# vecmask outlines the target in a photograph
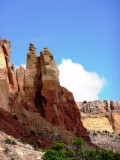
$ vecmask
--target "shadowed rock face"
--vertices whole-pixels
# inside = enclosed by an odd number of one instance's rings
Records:
[[[97,100],[92,102],[77,103],[79,110],[80,108],[81,115],[81,119],[85,128],[89,130],[101,131],[106,130],[110,132],[120,133],[120,101],[112,101],[104,100],[102,101],[98,100],[97,102]]]
[[[66,89],[60,86],[59,79],[59,71],[57,67],[52,54],[48,48],[44,48],[44,50],[40,52],[40,56],[36,57],[36,49],[32,43],[30,43],[28,52],[27,56],[26,69],[21,66],[15,70],[14,65],[10,66],[9,60],[10,56],[10,42],[5,40],[1,40],[0,45],[2,43],[0,53],[2,55],[0,58],[0,63],[2,67],[0,71],[4,83],[1,83],[1,91],[4,87],[3,86],[6,81],[9,90],[4,91],[1,95],[4,102],[5,103],[1,102],[0,108],[3,109],[9,110],[10,114],[14,114],[18,115],[20,121],[23,121],[25,119],[21,116],[24,115],[24,111],[29,111],[29,113],[38,113],[40,117],[43,117],[46,121],[63,129],[66,129],[77,135],[82,136],[87,140],[90,141],[87,131],[83,126],[81,120],[81,116],[73,97],[72,93]],[[37,130],[36,123],[33,128]],[[5,42],[5,48],[3,45]],[[5,67],[3,71],[3,67]],[[34,122],[34,117],[33,120]]]

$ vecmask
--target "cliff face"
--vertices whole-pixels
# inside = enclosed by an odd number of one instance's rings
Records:
[[[99,101],[95,100],[97,101],[89,102],[77,103],[79,110],[80,108],[81,115],[81,119],[85,128],[91,131],[92,130],[99,131],[108,130],[106,131],[117,133],[117,134],[120,133],[120,101],[112,101],[102,100],[104,101],[97,100]]]
[[[8,88],[9,76],[8,78],[9,73],[9,69],[10,63],[9,64],[10,49],[10,42],[5,40],[0,40],[0,108],[2,108],[7,109],[8,107],[7,108],[8,98]]]
[[[40,121],[40,118],[44,118],[48,123],[58,126],[63,129],[67,129],[67,130],[80,136],[83,136],[86,140],[90,141],[87,131],[82,125],[80,113],[74,100],[72,93],[66,89],[60,86],[59,79],[59,72],[52,55],[48,48],[44,48],[44,50],[40,52],[40,56],[36,57],[36,49],[32,43],[30,44],[27,56],[26,70],[21,66],[15,70],[14,65],[10,66],[10,42],[2,39],[0,41],[0,82],[0,97],[0,109],[2,113],[2,121],[5,121],[6,124],[12,125],[12,121],[20,128],[23,130],[26,130],[26,134],[31,127],[34,131],[38,132],[39,124],[36,120]],[[14,133],[10,131],[8,132],[6,128],[5,129],[1,124],[0,128],[10,134],[14,135]],[[12,115],[16,115],[19,120],[17,123],[13,120]],[[24,122],[25,120],[26,126],[22,127],[20,123]],[[20,135],[15,132],[15,137],[20,137]],[[32,113],[33,117],[28,120],[28,118]],[[36,122],[35,124],[32,124],[31,119]],[[37,117],[33,116],[37,114]],[[27,111],[27,115],[25,114]],[[24,138],[27,139],[27,137]],[[9,123],[8,121],[9,118]],[[29,135],[28,138],[29,140]]]

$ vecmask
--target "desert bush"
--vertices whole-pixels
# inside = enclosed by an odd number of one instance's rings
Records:
[[[30,130],[30,133],[32,136],[36,136],[36,132],[34,130]]]
[[[113,153],[113,152],[109,150],[95,149],[91,148],[93,149],[88,149],[86,150],[82,149],[82,146],[84,146],[84,142],[85,143],[83,139],[78,137],[74,140],[73,145],[74,147],[78,147],[77,153],[75,150],[74,152],[74,149],[70,151],[66,151],[64,147],[64,144],[62,143],[56,143],[49,149],[47,149],[43,157],[41,158],[44,160],[120,160],[120,153]]]
[[[99,160],[120,160],[120,153],[113,153],[112,151],[108,150],[93,149],[91,150],[85,151],[84,154],[84,160],[94,160],[92,159]]]
[[[98,129],[98,133],[102,133],[99,131]]]
[[[52,149],[48,149],[50,150],[47,150],[42,159],[45,160],[67,160],[66,153],[63,151],[59,151],[59,152]]]
[[[5,141],[6,144],[9,144],[16,145],[16,142],[13,140],[9,138],[6,138]]]
[[[113,135],[110,135],[111,138],[113,138]]]
[[[105,133],[109,133],[109,131],[105,130],[102,131]]]
[[[66,153],[64,149],[64,145],[61,143],[54,143],[54,144],[51,149],[47,149],[43,157],[41,158],[44,160],[67,160],[67,158]]]
[[[94,136],[97,136],[97,134],[95,130],[93,133]]]
[[[73,146],[75,146],[76,150],[75,148],[76,152],[79,152],[82,148],[85,143],[85,142],[82,138],[78,137],[73,141]]]
[[[53,144],[52,149],[56,151],[60,151],[64,148],[64,144],[62,143],[57,142]]]

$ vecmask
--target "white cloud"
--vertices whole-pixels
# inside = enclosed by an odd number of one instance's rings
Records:
[[[23,66],[26,70],[26,64],[22,64],[19,66],[15,65],[15,68],[20,68],[18,67]]]
[[[81,64],[72,62],[72,60],[70,59],[63,59],[61,64],[58,66],[60,73],[59,77],[61,86],[65,87],[70,91],[73,93],[74,97],[77,102],[85,100],[90,101],[99,99],[99,96],[98,96],[105,83],[105,78],[101,77],[96,73],[94,72],[90,72],[84,69],[84,68]]]
[[[22,67],[26,68],[26,64],[22,64],[19,66],[24,66]]]

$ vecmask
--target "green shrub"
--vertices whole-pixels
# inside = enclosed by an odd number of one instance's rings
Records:
[[[97,134],[94,130],[93,135],[96,136],[97,136]]]
[[[110,135],[111,138],[113,138],[113,135]]]
[[[82,138],[78,137],[74,140],[73,145],[75,146],[76,150],[76,152],[79,152],[82,148],[85,143],[85,142]]]
[[[44,160],[67,160],[67,158],[66,153],[64,149],[64,145],[61,143],[55,143],[52,147],[51,149],[47,149],[43,157],[41,158]]]
[[[120,153],[115,153],[114,155],[114,159],[116,160],[120,160]]]
[[[42,159],[45,160],[67,160],[66,153],[65,151],[56,151],[52,149],[48,149],[44,155]]]
[[[52,149],[56,151],[59,151],[63,149],[64,148],[64,144],[62,143],[57,142],[53,144]]]
[[[76,138],[73,143],[73,146],[78,149],[77,152],[73,150],[69,151],[66,152],[64,148],[64,144],[62,143],[56,143],[49,149],[47,149],[43,157],[41,158],[44,160],[120,160],[120,153],[113,153],[113,152],[109,150],[95,149],[90,149],[90,148],[86,150],[82,149],[82,147],[85,143],[85,142],[82,138],[78,137],[80,138]]]
[[[99,157],[103,160],[114,160],[114,153],[112,151],[108,150],[101,150],[99,153]]]
[[[8,138],[6,138],[5,141],[6,144],[9,144],[16,145],[16,142],[15,141]]]
[[[102,131],[105,133],[109,133],[109,131],[105,130]]]
[[[113,153],[112,151],[108,150],[101,150],[97,149],[96,151],[96,149],[92,149],[92,150],[85,151],[84,154],[84,160],[95,160],[93,159],[98,160],[120,160],[120,154],[118,153]]]
[[[70,159],[73,159],[74,158],[75,160],[76,156],[75,152],[71,151],[72,152],[66,152],[66,157]]]
[[[30,130],[30,133],[32,136],[36,136],[36,132],[34,130]]]

